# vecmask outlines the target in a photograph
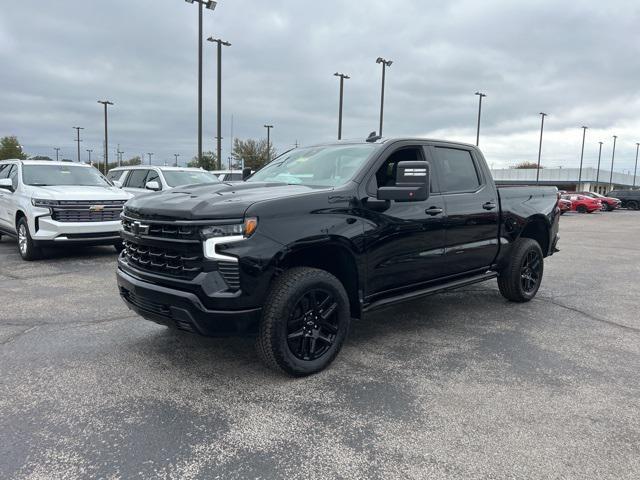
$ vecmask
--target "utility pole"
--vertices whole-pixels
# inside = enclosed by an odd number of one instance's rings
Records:
[[[538,160],[537,164],[536,181],[536,185],[540,184],[539,183],[539,178],[541,159],[541,153],[542,143],[543,133],[544,123],[545,117],[549,114],[543,113],[545,112],[540,112],[541,118],[541,123],[540,138],[539,143]]]
[[[264,126],[267,130],[267,163],[271,162],[270,161],[270,135],[270,131],[273,127],[274,129],[273,125],[269,125],[265,124]]]
[[[222,46],[231,46],[231,43],[210,37],[206,40],[217,44],[217,137],[217,157],[216,162],[220,170],[222,168],[221,151],[221,143],[222,139],[221,134],[221,78],[222,60],[221,62],[222,52]]]
[[[152,152],[147,152],[147,153],[149,160],[149,165],[153,164],[152,163],[151,157],[155,154]]]
[[[54,147],[54,149],[56,152],[56,161],[59,161],[59,155],[60,147]]]
[[[598,188],[601,159],[602,148],[603,142],[601,141],[597,143],[599,143],[599,150],[598,159],[597,170],[596,185],[596,189]]]
[[[102,100],[97,102],[104,105],[104,173],[106,176],[108,165],[108,115],[107,110],[109,105],[113,105],[115,104],[107,100]]]
[[[348,75],[341,73],[336,72],[334,75],[340,78],[339,97],[339,105],[338,128],[338,140],[341,140],[342,136],[342,125],[343,103],[344,79],[351,79]]]
[[[181,155],[179,154],[174,154],[175,160],[175,167],[178,167],[178,157]]]
[[[385,77],[386,67],[390,67],[394,61],[386,60],[381,57],[376,58],[376,63],[383,65],[382,66],[382,77],[381,96],[380,115],[379,126],[379,130],[378,135],[382,137],[383,125],[383,117],[384,103],[385,81]]]
[[[634,171],[634,175],[633,184],[632,188],[635,188],[636,184],[636,179],[638,160],[638,155],[640,147],[640,143],[636,143],[637,148],[636,150],[636,154]]]
[[[479,144],[480,127],[481,119],[481,115],[482,101],[483,97],[487,97],[485,96],[487,95],[481,92],[475,92],[475,93],[479,98],[478,116],[477,121],[477,129],[476,146],[480,145]]]
[[[581,184],[582,169],[583,165],[584,147],[585,143],[586,131],[589,128],[586,126],[582,126],[583,132],[582,144],[580,162],[579,174],[578,187],[578,191],[582,191]]]
[[[80,152],[80,141],[81,143],[80,136],[80,130],[82,130],[85,128],[81,127],[71,127],[77,131],[77,136],[76,140],[77,144],[77,160],[80,164],[81,161]]]
[[[91,153],[94,151],[91,149],[86,149],[86,152],[88,152],[88,160],[90,165],[92,165],[91,157]]]
[[[615,153],[617,136],[615,134],[613,137],[614,142],[613,143],[612,157],[611,164],[610,178],[608,191],[611,191],[612,187],[612,180],[614,164]]]

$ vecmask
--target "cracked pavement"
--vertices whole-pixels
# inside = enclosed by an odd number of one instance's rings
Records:
[[[15,241],[2,237],[0,253],[0,478],[39,479],[114,478],[406,478],[469,479],[592,478],[633,479],[640,477],[640,281],[640,212],[621,211],[588,215],[569,214],[561,217],[561,252],[546,261],[543,284],[537,298],[528,304],[509,304],[500,296],[494,281],[383,310],[355,323],[343,350],[329,370],[306,379],[289,379],[259,365],[251,339],[208,339],[172,331],[134,316],[118,298],[115,281],[115,252],[102,247],[50,252],[50,258],[30,263],[20,261]]]

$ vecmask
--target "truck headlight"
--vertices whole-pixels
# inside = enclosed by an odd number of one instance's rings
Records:
[[[216,247],[220,244],[240,241],[250,237],[256,231],[258,220],[254,217],[245,218],[244,223],[224,225],[214,225],[201,228],[200,233],[204,241],[204,254],[206,258],[222,261],[237,261],[237,258],[227,255],[221,254],[216,251]]]
[[[32,198],[31,202],[33,206],[44,208],[48,208],[54,206],[59,205],[59,201],[55,200],[43,199]]]

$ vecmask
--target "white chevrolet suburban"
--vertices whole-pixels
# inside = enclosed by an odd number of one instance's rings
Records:
[[[23,160],[0,160],[0,235],[17,237],[20,255],[25,260],[34,260],[42,255],[42,247],[46,246],[78,243],[94,245],[113,245],[119,251],[122,247],[120,235],[121,226],[120,217],[124,204],[132,195],[114,186],[96,169],[88,165],[66,162]]]
[[[200,168],[137,165],[133,166],[118,167],[111,169],[106,176],[110,180],[116,185],[135,196],[142,194],[166,190],[180,186],[207,183],[219,183],[218,178],[211,173]]]

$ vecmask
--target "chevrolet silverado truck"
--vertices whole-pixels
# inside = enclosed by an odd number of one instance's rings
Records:
[[[130,308],[145,318],[171,327],[208,336],[254,334],[259,355],[266,364],[295,377],[319,372],[333,361],[344,343],[351,321],[379,308],[496,278],[501,294],[510,301],[527,302],[535,296],[542,281],[544,259],[556,251],[559,221],[558,194],[556,187],[496,187],[481,151],[473,145],[416,138],[382,139],[371,135],[366,141],[325,144],[292,150],[275,159],[244,182],[189,186],[131,199],[122,214],[124,250],[118,258],[117,279],[121,296]]]

